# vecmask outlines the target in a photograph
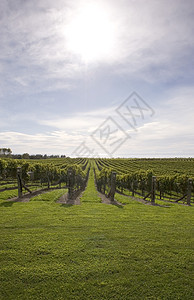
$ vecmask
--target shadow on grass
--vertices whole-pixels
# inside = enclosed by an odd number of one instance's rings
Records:
[[[12,207],[13,204],[17,202],[11,201],[8,202],[4,202],[0,203],[0,207]]]
[[[153,204],[150,206],[155,206],[165,208],[172,208],[172,206],[165,205],[157,204]]]
[[[66,208],[68,208],[74,206],[73,204],[61,204],[61,207]]]
[[[118,208],[123,209],[124,208],[123,204],[119,204],[115,203],[116,204],[113,203],[112,205],[116,206]]]

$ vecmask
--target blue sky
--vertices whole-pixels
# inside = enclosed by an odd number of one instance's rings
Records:
[[[194,156],[194,53],[194,2],[190,0],[145,0],[104,0],[96,1],[76,0],[72,1],[58,0],[35,0],[31,1],[17,0],[1,0],[0,7],[0,147],[10,147],[14,153],[64,154],[70,156],[76,155],[126,157],[155,157]],[[134,107],[134,97],[129,99],[128,105],[132,110],[131,120],[135,124],[135,130],[116,110],[134,91],[144,100],[144,115]],[[81,151],[85,144],[85,152]],[[154,111],[153,115],[148,106]]]

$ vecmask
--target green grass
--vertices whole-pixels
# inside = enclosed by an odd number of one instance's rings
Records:
[[[32,201],[37,201],[35,200],[42,201],[50,201],[54,202],[68,190],[66,189],[59,189],[61,190],[56,190],[49,192],[45,193],[47,194],[42,194],[38,196],[33,197],[31,200]],[[16,189],[14,190],[6,190],[2,192],[0,192],[0,201],[3,200],[12,199],[10,198],[18,197],[18,190]],[[31,191],[36,191],[37,189],[37,187],[33,187],[32,186]],[[28,192],[24,190],[23,192],[23,196],[25,196],[25,194],[29,194]]]
[[[60,190],[55,190],[41,194],[30,199],[32,200],[29,201],[40,201],[55,202],[64,194],[67,192],[67,189],[58,189]]]
[[[101,203],[101,199],[98,195],[98,193],[95,187],[94,178],[94,174],[91,170],[90,173],[90,175],[88,181],[87,187],[85,191],[83,192],[82,199],[82,203],[87,203],[87,201],[90,205],[90,207],[92,203]]]
[[[18,190],[16,189],[14,190],[6,190],[2,192],[0,192],[0,201],[10,199],[18,196]]]
[[[95,189],[92,171],[91,171],[87,188],[82,197],[81,205],[71,206],[54,203],[59,196],[58,191],[53,191],[35,198],[28,203],[11,203],[1,200],[0,205],[0,299],[6,300],[13,299],[74,299],[78,300],[93,299],[119,299],[173,299],[188,300],[193,299],[192,263],[193,243],[193,207],[178,205],[172,205],[168,208],[141,204],[124,196],[116,194],[116,199],[125,204],[122,208],[114,205],[102,204]]]

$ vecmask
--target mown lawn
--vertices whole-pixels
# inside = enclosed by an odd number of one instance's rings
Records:
[[[55,202],[60,193],[56,195],[54,191],[32,200],[28,203],[12,203],[0,200],[0,299],[49,299],[128,299],[173,299],[189,300],[193,299],[193,271],[192,264],[193,242],[193,207],[172,204],[168,207],[150,206],[130,200],[126,197],[117,194],[116,199],[125,204],[124,207],[102,204],[94,187],[93,175],[90,171],[89,183],[82,199],[82,205],[78,206],[62,205]]]

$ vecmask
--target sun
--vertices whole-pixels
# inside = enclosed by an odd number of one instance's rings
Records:
[[[83,61],[88,62],[108,59],[108,57],[114,52],[116,30],[113,22],[110,15],[107,10],[103,7],[97,4],[89,4],[76,10],[72,16],[72,18],[66,26],[65,34],[66,38],[66,43],[68,51],[80,57]]]

